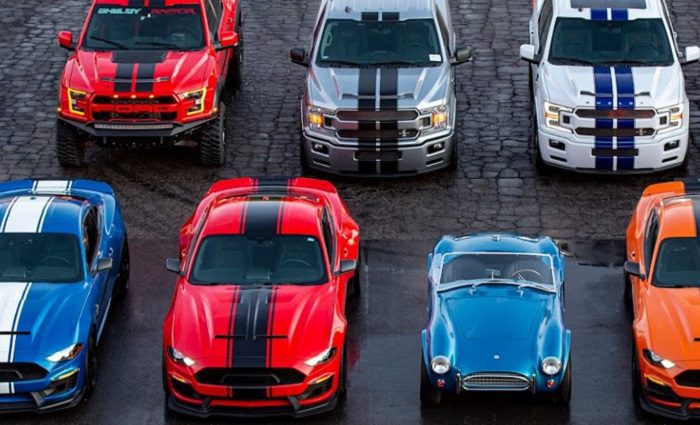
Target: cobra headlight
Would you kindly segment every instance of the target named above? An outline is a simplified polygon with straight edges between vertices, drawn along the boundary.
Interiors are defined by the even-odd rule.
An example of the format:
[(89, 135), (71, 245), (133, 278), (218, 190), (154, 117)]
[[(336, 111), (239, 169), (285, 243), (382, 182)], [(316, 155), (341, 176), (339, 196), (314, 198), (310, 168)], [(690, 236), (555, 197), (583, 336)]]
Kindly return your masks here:
[(55, 353), (47, 358), (47, 360), (53, 363), (58, 363), (66, 361), (75, 359), (81, 352), (83, 348), (83, 344), (77, 343)]
[(665, 369), (670, 369), (676, 366), (675, 363), (669, 360), (665, 359), (652, 351), (647, 349), (643, 351), (644, 356), (648, 362), (655, 366), (664, 368)]
[(318, 355), (306, 361), (305, 360), (305, 364), (310, 367), (314, 367), (321, 364), (328, 362), (335, 354), (336, 350), (335, 348), (329, 348)]
[(556, 357), (548, 357), (543, 360), (542, 365), (542, 371), (546, 374), (552, 376), (557, 374), (561, 370), (562, 364), (560, 359)]
[(190, 367), (196, 364), (194, 360), (189, 357), (185, 356), (184, 354), (177, 350), (172, 347), (168, 347), (168, 353), (170, 357), (174, 362)]
[(660, 128), (659, 132), (665, 132), (675, 130), (681, 128), (683, 124), (684, 110), (684, 104), (679, 104), (667, 108), (661, 109), (658, 111), (661, 129)]
[(88, 93), (70, 88), (67, 88), (68, 103), (69, 111), (72, 114), (81, 116), (85, 116), (85, 101)]
[(549, 128), (570, 133), (573, 131), (568, 128), (563, 127), (562, 124), (563, 118), (562, 113), (572, 113), (573, 109), (562, 106), (547, 102), (544, 102), (544, 111), (545, 125)]
[(187, 115), (194, 115), (203, 113), (205, 108), (205, 99), (207, 91), (206, 87), (202, 89), (184, 93), (183, 96), (185, 100), (193, 102), (188, 108), (187, 111)]
[(434, 109), (432, 113), (432, 121), (433, 129), (445, 129), (448, 124), (449, 112), (447, 106), (443, 105)]
[(435, 356), (431, 362), (431, 368), (433, 372), (440, 375), (444, 375), (450, 371), (451, 365), (450, 361), (447, 357), (443, 356)]

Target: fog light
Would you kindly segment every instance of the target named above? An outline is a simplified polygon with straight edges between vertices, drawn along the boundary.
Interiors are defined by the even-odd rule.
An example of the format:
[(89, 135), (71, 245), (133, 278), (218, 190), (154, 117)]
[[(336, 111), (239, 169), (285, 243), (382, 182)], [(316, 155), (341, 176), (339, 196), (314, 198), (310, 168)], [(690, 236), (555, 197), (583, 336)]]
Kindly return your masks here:
[(326, 155), (327, 155), (329, 151), (328, 147), (320, 143), (313, 143), (312, 148), (313, 151), (319, 153)]
[(546, 385), (549, 390), (550, 389), (554, 387), (555, 381), (552, 379), (551, 379), (546, 382)]
[(664, 151), (667, 151), (675, 149), (679, 147), (680, 145), (680, 141), (678, 140), (673, 140), (675, 141), (667, 142), (664, 146)]
[(444, 143), (443, 142), (440, 142), (433, 144), (428, 147), (428, 153), (431, 154), (432, 154), (443, 151), (445, 147)]
[(566, 149), (566, 145), (562, 142), (554, 140), (550, 140), (549, 143), (549, 144), (551, 148), (563, 151), (567, 150)]

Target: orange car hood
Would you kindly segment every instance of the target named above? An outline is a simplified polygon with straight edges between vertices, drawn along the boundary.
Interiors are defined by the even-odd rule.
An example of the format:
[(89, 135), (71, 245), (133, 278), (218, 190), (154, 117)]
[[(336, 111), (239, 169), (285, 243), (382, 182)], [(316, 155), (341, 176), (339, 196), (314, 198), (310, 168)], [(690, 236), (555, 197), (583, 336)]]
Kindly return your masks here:
[(651, 341), (653, 350), (659, 355), (673, 361), (695, 361), (700, 360), (700, 288), (665, 288), (651, 287), (647, 295), (646, 310)]

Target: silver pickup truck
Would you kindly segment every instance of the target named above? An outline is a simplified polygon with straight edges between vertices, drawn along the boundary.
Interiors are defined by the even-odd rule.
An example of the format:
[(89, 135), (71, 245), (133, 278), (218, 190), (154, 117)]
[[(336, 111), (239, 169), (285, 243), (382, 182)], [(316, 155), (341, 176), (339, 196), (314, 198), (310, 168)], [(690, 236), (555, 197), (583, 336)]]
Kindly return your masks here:
[(458, 163), (457, 142), (454, 137), (456, 106), (454, 65), (471, 61), (471, 49), (456, 47), (448, 0), (323, 0), (316, 22), (311, 49), (293, 48), (290, 53), (291, 61), (308, 68), (301, 108), (301, 140), (300, 153), (303, 169), (338, 174), (349, 174), (366, 176), (419, 174), (442, 169)]

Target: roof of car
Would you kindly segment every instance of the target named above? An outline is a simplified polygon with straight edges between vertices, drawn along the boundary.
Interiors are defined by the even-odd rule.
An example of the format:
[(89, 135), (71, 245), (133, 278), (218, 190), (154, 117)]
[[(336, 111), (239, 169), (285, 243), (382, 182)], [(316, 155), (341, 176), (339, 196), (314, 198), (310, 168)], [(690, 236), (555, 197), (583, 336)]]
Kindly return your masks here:
[(201, 235), (206, 236), (225, 234), (244, 234), (254, 237), (272, 234), (319, 236), (319, 220), (323, 205), (322, 200), (313, 197), (287, 194), (262, 193), (249, 195), (225, 197), (217, 200), (213, 203)]
[[(374, 16), (373, 20), (389, 20), (384, 13), (393, 13), (391, 20), (399, 20), (421, 18), (429, 18), (433, 16), (433, 11), (436, 4), (440, 0), (384, 0), (380, 1), (372, 0), (326, 0), (329, 5), (328, 18), (361, 20), (371, 18)], [(398, 12), (398, 17), (394, 14)]]
[(630, 20), (648, 18), (657, 18), (662, 16), (663, 5), (661, 0), (554, 0), (554, 6), (557, 16), (564, 17), (573, 17), (587, 19), (612, 20)]
[(86, 199), (71, 196), (43, 195), (38, 194), (7, 197), (0, 199), (0, 233), (70, 233), (78, 235), (81, 233), (81, 222), (82, 212), (85, 207)]

